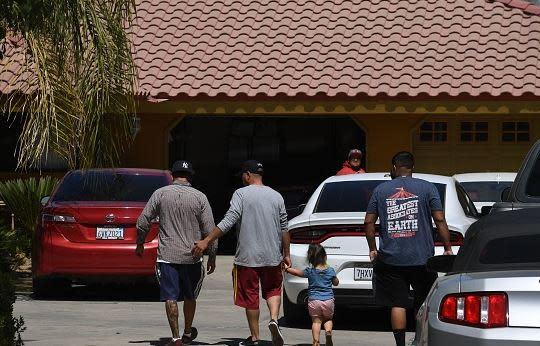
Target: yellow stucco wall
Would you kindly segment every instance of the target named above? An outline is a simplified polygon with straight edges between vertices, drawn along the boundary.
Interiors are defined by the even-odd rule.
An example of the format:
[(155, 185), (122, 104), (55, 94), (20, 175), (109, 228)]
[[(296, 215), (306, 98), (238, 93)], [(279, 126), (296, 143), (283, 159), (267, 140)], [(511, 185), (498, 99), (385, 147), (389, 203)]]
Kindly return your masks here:
[[(388, 171), (390, 158), (398, 151), (409, 150), (420, 156), (417, 166), (419, 170), (453, 175), (457, 170), (462, 171), (480, 170), (516, 169), (533, 141), (540, 136), (540, 102), (534, 101), (521, 102), (493, 101), (488, 102), (470, 101), (442, 102), (438, 101), (390, 102), (377, 101), (363, 102), (275, 102), (271, 101), (233, 102), (178, 102), (167, 101), (159, 103), (140, 103), (139, 114), (141, 121), (141, 130), (126, 158), (126, 166), (168, 169), (168, 133), (186, 115), (203, 114), (207, 115), (262, 116), (329, 115), (349, 115), (366, 133), (367, 170), (372, 171)], [(415, 142), (415, 133), (422, 122), (436, 117), (454, 121), (461, 119), (475, 119), (482, 116), (494, 124), (502, 119), (528, 119), (532, 125), (530, 143), (502, 147), (502, 158), (506, 160), (507, 165), (491, 165), (482, 160), (487, 152), (496, 153), (501, 149), (500, 143), (492, 142), (488, 150), (486, 146), (462, 145), (452, 142), (447, 145), (422, 146)], [(452, 137), (458, 136), (453, 132)]]
[(132, 146), (126, 155), (124, 166), (129, 167), (147, 168), (164, 169), (168, 169), (168, 151), (169, 133), (172, 128), (182, 120), (183, 116), (179, 114), (147, 114), (139, 114), (141, 121), (141, 126), (139, 131)]
[(380, 171), (387, 171), (390, 167), (390, 161), (392, 157), (396, 152), (405, 150), (412, 151), (411, 130), (424, 116), (418, 114), (386, 115), (361, 115), (351, 116), (364, 130), (366, 134), (366, 146), (367, 160), (366, 165), (368, 170), (373, 172)]

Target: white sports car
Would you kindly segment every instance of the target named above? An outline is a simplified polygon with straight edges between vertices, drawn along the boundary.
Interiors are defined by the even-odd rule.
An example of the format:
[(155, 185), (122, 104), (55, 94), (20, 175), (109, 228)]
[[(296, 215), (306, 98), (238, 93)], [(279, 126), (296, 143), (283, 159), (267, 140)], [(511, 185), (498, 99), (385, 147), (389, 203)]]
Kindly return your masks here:
[(444, 346), (456, 345), (465, 346), (505, 346), (540, 345), (540, 251), (540, 236), (538, 229), (540, 222), (540, 214), (533, 208), (491, 214), (472, 226), (467, 233), (464, 244), (456, 256), (438, 256), (428, 260), (428, 267), (449, 274), (441, 277), (436, 281), (416, 317), (416, 338), (412, 345), (425, 346), (431, 345)]
[[(289, 221), (289, 228), (291, 236), (291, 258), (293, 267), (304, 269), (307, 265), (306, 256), (309, 243), (321, 243), (327, 251), (328, 264), (334, 268), (341, 284), (334, 290), (337, 305), (374, 306), (371, 281), (373, 271), (369, 256), (369, 250), (363, 227), (366, 208), (374, 188), (381, 183), (391, 179), (387, 173), (367, 173), (329, 177), (314, 192), (300, 215)], [(413, 176), (434, 183), (438, 190), (445, 209), (446, 218), (450, 230), (453, 249), (456, 254), (463, 241), (464, 234), (471, 224), (477, 220), (478, 214), (472, 201), (461, 186), (451, 177), (423, 174), (414, 174)], [(305, 314), (307, 298), (307, 279), (286, 274), (284, 281), (284, 316), (291, 321), (302, 318)], [(443, 254), (443, 244), (437, 240), (438, 235), (434, 231), (435, 243), (435, 254)]]
[(490, 207), (495, 203), (501, 201), (502, 192), (507, 188), (511, 187), (516, 177), (517, 173), (489, 172), (487, 173), (477, 173), (457, 174), (453, 176), (463, 187), (473, 201), (478, 211), (481, 211), (482, 207)]

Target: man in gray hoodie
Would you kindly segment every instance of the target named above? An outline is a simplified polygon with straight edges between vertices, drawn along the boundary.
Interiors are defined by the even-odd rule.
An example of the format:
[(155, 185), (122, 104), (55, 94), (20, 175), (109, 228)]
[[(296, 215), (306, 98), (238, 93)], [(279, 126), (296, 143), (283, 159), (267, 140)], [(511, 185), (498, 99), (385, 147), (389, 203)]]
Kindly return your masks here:
[(238, 345), (243, 346), (259, 345), (259, 282), (261, 287), (263, 297), (267, 303), (271, 318), (268, 326), (271, 332), (273, 345), (283, 346), (283, 338), (277, 322), (281, 301), (281, 289), (283, 280), (282, 267), (283, 263), (290, 267), (290, 237), (288, 231), (288, 220), (283, 198), (278, 192), (263, 184), (262, 177), (264, 173), (263, 165), (259, 162), (254, 160), (249, 160), (244, 163), (239, 173), (245, 186), (235, 191), (230, 202), (230, 207), (223, 219), (206, 238), (196, 243), (192, 253), (198, 257), (206, 250), (210, 243), (231, 230), (235, 224), (239, 224), (237, 249), (234, 261), (233, 278), (235, 304), (245, 309), (251, 335)]

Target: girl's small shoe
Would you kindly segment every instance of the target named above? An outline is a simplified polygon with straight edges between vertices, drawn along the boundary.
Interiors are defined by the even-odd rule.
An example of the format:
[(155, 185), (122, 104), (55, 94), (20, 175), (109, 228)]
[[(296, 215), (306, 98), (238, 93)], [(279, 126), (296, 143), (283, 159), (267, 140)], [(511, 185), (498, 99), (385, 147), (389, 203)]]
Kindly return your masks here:
[(326, 346), (333, 346), (332, 334), (326, 334)]

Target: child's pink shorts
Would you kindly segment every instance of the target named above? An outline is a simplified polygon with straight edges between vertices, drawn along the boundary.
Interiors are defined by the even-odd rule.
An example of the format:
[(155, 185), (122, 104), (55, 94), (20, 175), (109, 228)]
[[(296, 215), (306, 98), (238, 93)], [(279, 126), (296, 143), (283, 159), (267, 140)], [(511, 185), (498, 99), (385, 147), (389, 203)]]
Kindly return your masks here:
[(324, 319), (332, 319), (334, 312), (334, 299), (333, 299), (323, 301), (319, 300), (308, 300), (308, 309), (310, 317), (318, 317)]

